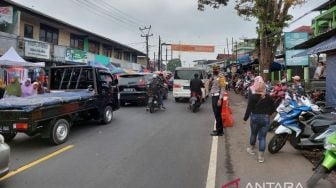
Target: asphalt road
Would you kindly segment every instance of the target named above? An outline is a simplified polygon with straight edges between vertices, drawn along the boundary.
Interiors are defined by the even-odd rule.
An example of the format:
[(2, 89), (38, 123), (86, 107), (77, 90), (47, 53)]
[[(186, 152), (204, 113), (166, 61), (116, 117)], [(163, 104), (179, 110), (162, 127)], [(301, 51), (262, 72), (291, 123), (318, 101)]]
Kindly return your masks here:
[(18, 135), (10, 145), (12, 150), (11, 157), (11, 169), (14, 170), (41, 158), (59, 149), (71, 145), (75, 147), (12, 176), (0, 182), (0, 187), (17, 188), (30, 187), (47, 188), (72, 187), (109, 187), (113, 188), (138, 187), (148, 188), (167, 187), (205, 187), (207, 176), (210, 148), (212, 138), (208, 135), (213, 125), (213, 119), (209, 104), (203, 105), (198, 113), (191, 113), (187, 108), (187, 103), (175, 103), (171, 96), (166, 102), (167, 111), (159, 111), (153, 114), (146, 112), (144, 107), (130, 106), (123, 107), (114, 114), (114, 119), (110, 125), (98, 126), (91, 123), (82, 123), (73, 127), (69, 140), (61, 146), (52, 146), (38, 137), (28, 137), (24, 135)]
[[(10, 167), (14, 174), (0, 182), (0, 187), (17, 188), (33, 187), (38, 188), (69, 188), (90, 188), (94, 187), (105, 188), (127, 188), (131, 187), (150, 188), (204, 188), (209, 185), (208, 172), (215, 174), (215, 187), (219, 187), (239, 178), (240, 187), (257, 187), (256, 184), (271, 188), (279, 184), (283, 187), (285, 183), (292, 183), (294, 188), (300, 185), (305, 186), (305, 182), (311, 175), (312, 164), (301, 155), (300, 151), (296, 151), (288, 143), (282, 151), (275, 155), (266, 153), (265, 164), (259, 164), (255, 156), (248, 156), (245, 149), (248, 143), (249, 133), (249, 125), (243, 125), (241, 120), (247, 100), (230, 92), (230, 102), (235, 118), (235, 127), (225, 129), (225, 136), (218, 138), (218, 147), (214, 148), (216, 160), (210, 158), (213, 139), (209, 134), (213, 127), (214, 120), (209, 99), (197, 113), (191, 113), (187, 108), (188, 103), (175, 103), (170, 95), (166, 102), (167, 111), (159, 111), (153, 114), (146, 112), (144, 107), (127, 106), (117, 111), (111, 124), (103, 126), (96, 125), (92, 122), (82, 122), (72, 127), (69, 139), (65, 144), (58, 146), (52, 146), (38, 137), (30, 137), (23, 135), (18, 135), (10, 145), (12, 150)], [(336, 187), (332, 182), (323, 181), (318, 187)], [(50, 154), (62, 148), (68, 149), (50, 158)], [(209, 170), (209, 163), (215, 165), (214, 171)], [(273, 135), (269, 134), (268, 139)]]

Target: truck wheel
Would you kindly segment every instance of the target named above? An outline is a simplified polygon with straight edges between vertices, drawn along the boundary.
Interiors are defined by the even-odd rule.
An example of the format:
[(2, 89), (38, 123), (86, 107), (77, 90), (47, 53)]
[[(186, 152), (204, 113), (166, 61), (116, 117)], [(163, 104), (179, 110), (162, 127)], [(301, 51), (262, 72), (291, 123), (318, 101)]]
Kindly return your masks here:
[(17, 133), (15, 132), (16, 133), (8, 134), (4, 134), (3, 136), (5, 140), (6, 143), (7, 141), (7, 143), (12, 141), (15, 137)]
[(111, 107), (112, 106), (106, 106), (103, 112), (103, 116), (101, 122), (101, 123), (105, 125), (105, 124), (109, 124), (112, 120), (113, 116), (113, 111)]
[(50, 133), (50, 137), (49, 139), (52, 144), (57, 145), (64, 143), (67, 139), (69, 135), (69, 130), (70, 126), (69, 122), (65, 119), (59, 119), (55, 121), (55, 123), (51, 126)]
[(175, 100), (175, 102), (179, 102), (179, 98), (174, 98)]

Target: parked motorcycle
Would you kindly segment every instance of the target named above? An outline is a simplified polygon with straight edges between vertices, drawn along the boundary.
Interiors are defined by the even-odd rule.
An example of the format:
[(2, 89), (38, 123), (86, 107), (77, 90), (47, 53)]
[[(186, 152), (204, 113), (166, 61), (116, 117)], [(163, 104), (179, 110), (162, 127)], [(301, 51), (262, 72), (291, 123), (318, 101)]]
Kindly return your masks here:
[(243, 90), (244, 81), (241, 79), (240, 78), (237, 82), (235, 87), (234, 90), (236, 94), (240, 94)]
[(246, 98), (248, 98), (249, 89), (252, 83), (251, 81), (247, 80), (245, 80), (243, 84), (243, 88), (241, 93), (243, 97), (244, 96)]
[[(309, 106), (309, 103), (302, 98), (304, 104), (306, 103), (307, 105), (296, 106), (288, 113), (284, 114), (280, 114), (281, 118), (279, 127), (276, 129), (275, 134), (268, 145), (268, 149), (270, 153), (274, 154), (281, 150), (285, 144), (288, 138), (290, 139), (290, 143), (295, 149), (302, 150), (306, 150), (323, 149), (323, 142), (326, 137), (332, 133), (330, 130), (336, 129), (336, 124), (332, 124), (332, 122), (327, 123), (326, 125), (322, 125), (319, 123), (311, 123), (309, 122), (305, 124), (299, 122), (300, 116), (301, 115), (308, 111), (312, 111), (312, 108), (317, 109), (316, 105)], [(311, 129), (312, 133), (308, 136), (304, 134), (306, 128)]]
[(332, 171), (336, 171), (336, 134), (335, 132), (329, 136), (325, 139), (324, 147), (326, 151), (325, 150), (324, 155), (320, 161), (313, 170), (314, 170), (314, 174), (311, 176), (307, 182), (307, 187), (310, 188), (314, 188), (321, 178), (326, 178)]
[(201, 97), (198, 93), (194, 92), (192, 92), (190, 100), (190, 106), (189, 106), (191, 111), (195, 113), (197, 110), (198, 109), (200, 108), (201, 104)]

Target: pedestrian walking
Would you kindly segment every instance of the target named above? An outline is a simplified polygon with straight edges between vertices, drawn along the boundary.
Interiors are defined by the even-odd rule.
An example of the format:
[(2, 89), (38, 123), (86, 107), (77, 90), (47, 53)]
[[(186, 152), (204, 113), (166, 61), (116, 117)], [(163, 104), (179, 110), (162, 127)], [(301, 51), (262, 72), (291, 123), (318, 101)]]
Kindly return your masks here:
[(214, 136), (221, 136), (224, 134), (222, 121), (221, 116), (221, 109), (223, 95), (225, 91), (225, 86), (226, 84), (224, 75), (220, 74), (220, 69), (219, 65), (214, 65), (213, 68), (213, 75), (211, 79), (210, 80), (210, 88), (211, 88), (210, 92), (212, 99), (212, 107), (213, 111), (216, 121), (216, 130), (212, 130), (214, 131), (209, 135)]
[(275, 110), (274, 102), (270, 96), (266, 94), (266, 86), (262, 79), (255, 79), (254, 87), (252, 87), (254, 91), (249, 97), (248, 103), (244, 117), (244, 125), (251, 115), (250, 122), (250, 141), (248, 149), (247, 147), (247, 152), (252, 155), (255, 155), (255, 150), (256, 140), (258, 136), (259, 145), (258, 160), (260, 163), (264, 163), (264, 153), (266, 146), (266, 137), (269, 127), (270, 120), (270, 116)]

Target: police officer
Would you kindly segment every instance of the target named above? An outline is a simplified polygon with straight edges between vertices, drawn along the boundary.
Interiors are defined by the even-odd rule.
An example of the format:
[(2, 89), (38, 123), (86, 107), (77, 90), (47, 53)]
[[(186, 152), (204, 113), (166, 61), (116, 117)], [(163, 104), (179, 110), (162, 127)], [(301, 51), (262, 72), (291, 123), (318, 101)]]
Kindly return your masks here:
[[(214, 136), (221, 136), (224, 134), (222, 121), (221, 114), (221, 108), (223, 95), (225, 91), (225, 81), (224, 75), (220, 76), (220, 69), (219, 65), (213, 65), (213, 75), (211, 79), (210, 80), (210, 85), (211, 89), (210, 92), (212, 100), (212, 107), (213, 111), (216, 121), (216, 130), (212, 130), (214, 131), (209, 135)], [(224, 83), (224, 84), (220, 82), (223, 82), (221, 79), (224, 79)]]

